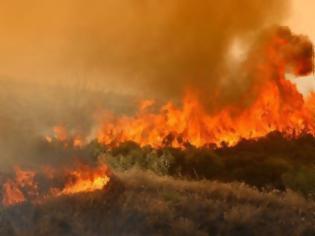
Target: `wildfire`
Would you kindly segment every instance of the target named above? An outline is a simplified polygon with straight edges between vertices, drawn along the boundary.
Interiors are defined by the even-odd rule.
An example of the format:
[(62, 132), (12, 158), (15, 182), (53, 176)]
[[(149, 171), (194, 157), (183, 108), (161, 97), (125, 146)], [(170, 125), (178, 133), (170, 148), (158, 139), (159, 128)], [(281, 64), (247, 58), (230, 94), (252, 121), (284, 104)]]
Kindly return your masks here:
[(198, 147), (213, 144), (219, 147), (223, 144), (231, 146), (236, 144), (242, 139), (256, 139), (264, 136), (273, 131), (279, 131), (285, 136), (294, 138), (302, 134), (308, 134), (315, 135), (315, 129), (314, 110), (311, 104), (314, 99), (314, 94), (305, 99), (298, 91), (295, 85), (286, 79), (286, 73), (290, 73), (296, 76), (305, 75), (313, 71), (313, 46), (305, 37), (293, 35), (287, 28), (279, 28), (271, 31), (257, 47), (245, 64), (247, 73), (253, 78), (253, 84), (243, 98), (245, 100), (252, 99), (251, 106), (225, 106), (215, 113), (211, 113), (205, 108), (197, 93), (188, 92), (182, 102), (182, 106), (176, 107), (171, 101), (165, 104), (157, 114), (147, 109), (155, 103), (149, 100), (141, 103), (137, 114), (133, 117), (126, 116), (118, 118), (106, 117), (98, 135), (98, 141), (103, 144), (114, 145), (127, 141), (134, 141), (142, 146), (149, 145), (156, 147), (168, 146), (177, 147), (184, 147), (188, 143)]
[(68, 181), (63, 189), (59, 192), (57, 192), (57, 195), (66, 195), (73, 194), (81, 192), (90, 192), (103, 189), (109, 181), (110, 179), (107, 174), (108, 171), (106, 166), (102, 165), (95, 169), (91, 169), (90, 167), (83, 165), (81, 165), (80, 168), (69, 172), (68, 176), (69, 181)]
[[(22, 170), (16, 166), (15, 171), (15, 178), (9, 179), (2, 185), (2, 204), (5, 206), (12, 206), (27, 201), (40, 202), (49, 197), (56, 197), (64, 195), (70, 195), (82, 192), (90, 192), (103, 189), (108, 183), (110, 181), (109, 172), (105, 165), (101, 165), (97, 167), (93, 168), (87, 165), (79, 164), (76, 168), (72, 169), (57, 170), (52, 168), (44, 167), (42, 173)], [(39, 188), (40, 184), (39, 180), (41, 175), (45, 177), (47, 182), (53, 186), (48, 189), (49, 190), (43, 191)], [(62, 176), (64, 184), (60, 187), (53, 187), (55, 181)]]
[(51, 143), (54, 141), (56, 141), (63, 144), (65, 148), (70, 146), (78, 149), (82, 148), (84, 146), (85, 142), (81, 135), (77, 134), (79, 133), (71, 134), (63, 125), (60, 125), (53, 127), (53, 135), (47, 135), (46, 134), (45, 139), (47, 143)]
[(15, 182), (11, 180), (8, 180), (3, 186), (3, 197), (2, 204), (6, 206), (15, 205), (17, 204), (25, 201), (25, 199), (24, 195), (20, 189), (18, 184)]

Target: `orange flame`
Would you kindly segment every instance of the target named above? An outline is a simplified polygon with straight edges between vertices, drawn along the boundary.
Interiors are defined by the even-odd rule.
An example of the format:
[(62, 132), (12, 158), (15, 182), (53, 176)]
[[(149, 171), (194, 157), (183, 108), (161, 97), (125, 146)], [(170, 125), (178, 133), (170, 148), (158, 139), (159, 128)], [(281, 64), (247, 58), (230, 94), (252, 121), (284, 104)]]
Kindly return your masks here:
[(62, 142), (67, 140), (68, 138), (68, 133), (66, 129), (64, 128), (66, 127), (60, 126), (55, 126), (53, 130), (54, 130), (55, 136), (56, 139)]
[(79, 149), (83, 147), (85, 143), (85, 141), (82, 137), (82, 136), (76, 133), (74, 134), (70, 133), (63, 125), (60, 125), (53, 127), (53, 135), (47, 135), (43, 138), (45, 139), (47, 143), (51, 143), (54, 141), (56, 141), (63, 144), (65, 148), (66, 147), (73, 147)]
[(81, 164), (80, 168), (69, 172), (68, 177), (68, 181), (65, 186), (61, 191), (56, 194), (59, 195), (68, 195), (83, 192), (90, 192), (103, 189), (105, 185), (106, 186), (110, 179), (108, 175), (107, 176), (108, 171), (107, 167), (105, 165), (101, 165), (97, 168), (96, 169), (92, 169), (89, 167)]
[(211, 113), (204, 107), (203, 102), (198, 99), (198, 94), (189, 92), (185, 96), (180, 107), (176, 107), (172, 102), (168, 102), (161, 108), (159, 113), (154, 113), (145, 109), (151, 104), (145, 101), (140, 105), (138, 113), (133, 117), (105, 118), (98, 136), (98, 142), (107, 145), (115, 145), (127, 141), (134, 141), (142, 146), (149, 145), (155, 147), (167, 146), (182, 147), (189, 143), (198, 147), (213, 144), (220, 148), (223, 143), (230, 146), (236, 144), (242, 139), (256, 139), (264, 136), (273, 131), (278, 131), (288, 137), (296, 137), (302, 134), (308, 134), (315, 135), (314, 109), (310, 104), (314, 99), (314, 95), (306, 99), (299, 93), (295, 85), (285, 78), (286, 73), (292, 73), (297, 76), (311, 73), (313, 66), (313, 47), (307, 39), (300, 36), (294, 36), (286, 27), (275, 30), (258, 48), (259, 53), (253, 52), (246, 64), (248, 73), (253, 77), (253, 84), (243, 98), (246, 102), (249, 97), (254, 97), (250, 106), (226, 106), (215, 113)]
[(25, 199), (24, 195), (20, 189), (18, 184), (15, 182), (11, 180), (8, 180), (8, 181), (4, 183), (2, 187), (3, 191), (3, 195), (2, 204), (6, 206), (17, 205), (15, 204), (21, 203), (25, 201)]
[(15, 168), (15, 179), (8, 179), (2, 186), (2, 194), (3, 192), (2, 203), (5, 206), (10, 206), (25, 202), (26, 201), (41, 202), (48, 197), (56, 197), (64, 195), (70, 195), (82, 192), (90, 192), (103, 189), (108, 183), (110, 181), (109, 172), (105, 165), (101, 165), (97, 167), (93, 168), (86, 165), (80, 164), (77, 168), (73, 169), (63, 170), (64, 174), (59, 172), (61, 171), (48, 167), (43, 168), (44, 174), (52, 183), (60, 174), (64, 176), (65, 182), (62, 188), (51, 187), (46, 193), (42, 193), (37, 182), (35, 181), (35, 177), (40, 173), (22, 170), (19, 167)]

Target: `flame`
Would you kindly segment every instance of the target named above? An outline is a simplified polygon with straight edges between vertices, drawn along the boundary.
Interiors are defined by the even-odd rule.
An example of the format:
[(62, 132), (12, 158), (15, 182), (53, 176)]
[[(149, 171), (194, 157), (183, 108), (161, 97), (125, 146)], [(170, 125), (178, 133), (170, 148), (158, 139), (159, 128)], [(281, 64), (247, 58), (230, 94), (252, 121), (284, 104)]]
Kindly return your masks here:
[[(70, 195), (83, 192), (90, 192), (103, 189), (107, 185), (110, 180), (108, 168), (104, 165), (101, 165), (93, 168), (87, 165), (79, 164), (75, 169), (65, 169), (61, 171), (47, 166), (42, 168), (43, 173), (23, 170), (17, 166), (15, 169), (15, 178), (8, 178), (2, 186), (2, 204), (7, 207), (29, 201), (36, 203), (39, 203), (50, 197), (58, 197), (64, 195)], [(41, 174), (44, 175), (49, 180), (48, 183), (53, 185), (57, 178), (63, 175), (64, 183), (62, 187), (50, 187), (45, 193), (40, 189), (39, 184), (35, 178)]]
[(98, 137), (99, 142), (105, 144), (117, 144), (131, 140), (143, 146), (148, 145), (155, 147), (159, 147), (167, 145), (175, 147), (182, 147), (186, 142), (198, 147), (210, 144), (214, 144), (219, 147), (224, 143), (230, 146), (237, 144), (242, 139), (254, 139), (262, 137), (273, 131), (278, 131), (289, 137), (295, 137), (304, 133), (315, 134), (315, 125), (312, 113), (308, 108), (310, 103), (302, 104), (297, 110), (282, 105), (280, 99), (280, 91), (272, 84), (268, 84), (263, 91), (263, 96), (255, 101), (251, 107), (238, 113), (237, 109), (229, 107), (213, 115), (209, 115), (198, 100), (192, 95), (186, 95), (182, 108), (176, 108), (171, 102), (161, 108), (160, 113), (156, 114), (150, 113), (140, 113), (134, 117), (124, 117), (120, 119), (104, 123), (101, 131)]
[(83, 192), (90, 192), (103, 189), (105, 185), (106, 186), (110, 179), (107, 175), (108, 170), (106, 166), (105, 165), (101, 165), (97, 168), (96, 169), (92, 169), (89, 167), (81, 164), (80, 168), (69, 172), (68, 177), (68, 181), (65, 186), (61, 191), (56, 194), (59, 195), (68, 195)]
[(53, 129), (53, 130), (55, 134), (55, 138), (60, 141), (63, 142), (67, 140), (68, 138), (68, 133), (66, 129), (64, 128), (66, 127), (60, 126), (55, 126)]
[(149, 108), (153, 106), (155, 104), (155, 100), (149, 99), (151, 100), (144, 100), (140, 102), (139, 106), (139, 110), (144, 112), (145, 111)]
[(25, 171), (19, 168), (20, 167), (15, 167), (15, 180), (10, 179), (4, 183), (2, 187), (3, 191), (3, 199), (2, 201), (3, 205), (8, 206), (17, 204), (25, 201), (26, 199), (24, 192), (26, 189), (27, 191), (27, 197), (33, 198), (37, 197), (38, 193), (38, 188), (37, 184), (34, 179), (35, 175), (35, 173), (31, 171)]
[(83, 147), (85, 143), (81, 137), (79, 136), (75, 136), (73, 139), (72, 146), (73, 144), (73, 147), (77, 148), (81, 148)]
[(273, 31), (249, 58), (246, 64), (246, 70), (253, 79), (252, 85), (242, 98), (247, 101), (251, 98), (251, 104), (246, 106), (228, 105), (215, 112), (209, 112), (203, 104), (198, 95), (193, 89), (189, 90), (183, 100), (181, 106), (175, 106), (171, 101), (162, 106), (158, 114), (147, 110), (154, 103), (146, 101), (140, 104), (137, 114), (132, 117), (125, 116), (116, 118), (111, 116), (105, 117), (97, 138), (100, 143), (114, 146), (126, 141), (134, 141), (142, 146), (149, 145), (155, 147), (169, 146), (183, 148), (188, 143), (198, 147), (213, 144), (218, 147), (223, 145), (233, 146), (243, 139), (255, 139), (265, 136), (269, 133), (275, 131), (281, 132), (284, 136), (293, 138), (303, 134), (310, 134), (315, 136), (314, 107), (311, 105), (315, 98), (314, 93), (308, 98), (304, 98), (298, 91), (295, 85), (286, 79), (286, 73), (290, 73), (296, 76), (305, 75), (312, 72), (313, 66), (313, 46), (306, 38), (293, 35), (287, 28), (281, 28)]
[[(286, 79), (286, 74), (290, 73), (296, 76), (307, 75), (313, 71), (313, 58), (314, 52), (312, 44), (304, 37), (293, 35), (287, 28), (280, 28), (272, 31), (256, 46), (244, 65), (248, 77), (253, 78), (242, 98), (246, 103), (239, 102), (223, 106), (218, 110), (212, 111), (207, 108), (195, 88), (188, 90), (179, 107), (170, 101), (166, 103), (156, 113), (151, 108), (156, 105), (154, 100), (145, 100), (139, 104), (139, 109), (135, 116), (129, 116), (117, 117), (109, 115), (105, 117), (97, 136), (98, 143), (115, 146), (127, 141), (133, 141), (142, 146), (149, 145), (156, 148), (167, 146), (179, 148), (184, 148), (189, 144), (199, 147), (216, 145), (216, 147), (236, 145), (241, 139), (257, 139), (265, 136), (272, 132), (277, 131), (289, 138), (296, 138), (305, 134), (309, 134), (315, 137), (315, 92), (305, 98), (299, 92), (294, 84)], [(89, 192), (102, 189), (107, 185), (110, 180), (106, 166), (92, 167), (81, 165), (76, 168), (65, 170), (63, 174), (65, 180), (63, 187), (51, 187), (47, 195), (55, 197), (83, 192)], [(3, 185), (3, 205), (14, 205), (30, 199), (40, 200), (42, 196), (40, 187), (36, 180), (37, 173), (26, 171), (16, 168), (16, 179), (8, 179)], [(48, 144), (56, 140), (63, 143), (65, 147), (82, 147), (85, 143), (81, 136), (69, 131), (63, 126), (55, 126), (54, 131), (54, 137), (46, 136)], [(44, 167), (48, 179), (53, 182), (60, 171)]]
[(11, 180), (8, 180), (8, 181), (4, 183), (2, 187), (3, 193), (3, 195), (2, 204), (6, 206), (17, 205), (15, 204), (21, 203), (25, 201), (25, 199), (24, 195), (20, 189), (18, 184), (15, 182)]
[(83, 147), (84, 146), (86, 142), (85, 141), (81, 135), (77, 133), (71, 133), (67, 130), (65, 126), (61, 125), (56, 125), (58, 126), (53, 127), (53, 135), (46, 135), (44, 138), (44, 140), (48, 143), (52, 143), (55, 141), (62, 143), (65, 148), (70, 147), (68, 146), (79, 149)]

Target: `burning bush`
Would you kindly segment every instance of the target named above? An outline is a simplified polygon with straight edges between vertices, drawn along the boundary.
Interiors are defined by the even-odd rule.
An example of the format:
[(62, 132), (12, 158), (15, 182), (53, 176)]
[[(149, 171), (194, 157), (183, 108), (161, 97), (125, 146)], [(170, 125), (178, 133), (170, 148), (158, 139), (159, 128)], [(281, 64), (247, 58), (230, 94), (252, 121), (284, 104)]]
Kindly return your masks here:
[(45, 201), (50, 198), (66, 195), (71, 195), (82, 192), (91, 192), (101, 190), (106, 186), (110, 179), (109, 171), (105, 165), (101, 165), (94, 167), (79, 163), (76, 166), (71, 168), (67, 167), (56, 169), (49, 167), (44, 167), (41, 171), (35, 172), (36, 171), (23, 170), (18, 167), (15, 168), (15, 175), (13, 178), (7, 177), (2, 184), (2, 204), (7, 207), (23, 203), (24, 202), (40, 203)]

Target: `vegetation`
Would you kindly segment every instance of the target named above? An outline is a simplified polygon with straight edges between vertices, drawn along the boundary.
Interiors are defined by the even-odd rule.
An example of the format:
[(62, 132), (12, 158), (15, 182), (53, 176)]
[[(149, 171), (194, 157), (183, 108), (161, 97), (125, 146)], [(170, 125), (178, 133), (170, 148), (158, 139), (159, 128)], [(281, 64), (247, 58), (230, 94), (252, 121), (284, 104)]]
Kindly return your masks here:
[(106, 148), (94, 143), (89, 147), (93, 152), (98, 161), (107, 163), (113, 169), (121, 171), (128, 170), (134, 167), (145, 170), (150, 170), (159, 175), (167, 175), (189, 179), (199, 179), (217, 180), (223, 182), (232, 182), (236, 181), (245, 183), (260, 189), (271, 189), (275, 188), (282, 191), (287, 189), (291, 189), (299, 192), (308, 197), (315, 196), (315, 139), (310, 136), (306, 136), (293, 140), (289, 140), (277, 133), (273, 133), (268, 136), (256, 141), (250, 141), (244, 140), (236, 146), (231, 148), (225, 147), (217, 149), (212, 149), (208, 147), (200, 148), (189, 146), (184, 150), (165, 147), (157, 150), (149, 147), (140, 148), (137, 144), (130, 142), (125, 143), (115, 148)]
[(307, 201), (299, 195), (291, 191), (285, 192), (274, 191), (270, 192), (258, 190), (240, 183), (232, 183), (226, 184), (204, 180), (196, 181), (179, 180), (172, 177), (162, 177), (151, 173), (135, 170), (114, 174), (118, 177), (113, 179), (110, 185), (103, 191), (55, 199), (39, 205), (26, 204), (7, 209), (1, 212), (0, 223), (0, 235), (21, 235), (25, 236), (32, 235), (82, 235), (86, 236), (109, 235), (185, 235), (189, 236), (194, 235), (202, 236), (211, 235), (315, 235), (315, 202)]
[(234, 147), (215, 148), (210, 146), (201, 148), (197, 148), (187, 144), (186, 150), (167, 147), (156, 149), (149, 147), (142, 147), (132, 142), (127, 142), (113, 148), (101, 145), (94, 140), (82, 150), (70, 147), (64, 148), (64, 143), (41, 143), (38, 148), (39, 156), (52, 157), (59, 156), (58, 161), (48, 157), (44, 162), (50, 162), (60, 166), (62, 161), (74, 162), (66, 157), (75, 156), (93, 164), (102, 163), (109, 165), (113, 173), (109, 186), (102, 191), (55, 198), (38, 204), (26, 203), (8, 208), (2, 208), (0, 212), (0, 235), (26, 236), (33, 235), (82, 235), (86, 236), (111, 235), (115, 236), (150, 235), (195, 235), (199, 236), (214, 235), (315, 235), (315, 139), (308, 135), (293, 140), (289, 140), (277, 133), (273, 133), (259, 140), (244, 140)]

